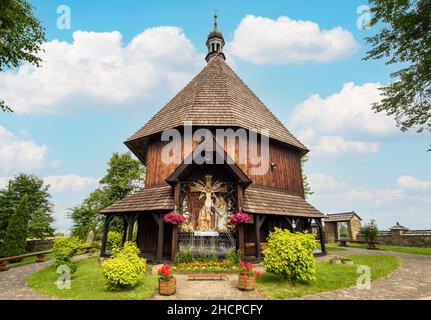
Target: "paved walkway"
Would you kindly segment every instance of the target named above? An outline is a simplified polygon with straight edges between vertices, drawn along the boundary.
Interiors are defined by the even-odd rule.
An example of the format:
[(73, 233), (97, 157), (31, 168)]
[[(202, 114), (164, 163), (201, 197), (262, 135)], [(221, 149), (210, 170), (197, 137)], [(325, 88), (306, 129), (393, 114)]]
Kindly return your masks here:
[[(52, 259), (41, 263), (34, 263), (12, 268), (11, 267), (8, 271), (0, 272), (0, 300), (55, 300), (56, 298), (44, 295), (27, 287), (27, 278), (33, 273), (41, 269), (53, 264)], [(86, 258), (89, 256), (85, 254), (75, 257), (76, 260)]]
[(319, 299), (329, 300), (333, 299), (356, 300), (365, 300), (369, 299), (374, 300), (396, 300), (405, 299), (409, 300), (418, 299), (431, 299), (431, 256), (426, 256), (400, 253), (394, 252), (366, 250), (362, 249), (348, 248), (348, 251), (338, 252), (331, 254), (333, 255), (344, 256), (352, 254), (389, 255), (397, 256), (402, 259), (400, 268), (385, 278), (380, 279), (372, 282), (370, 289), (357, 289), (356, 286), (302, 297), (302, 299)]
[[(424, 256), (384, 251), (370, 251), (361, 249), (349, 248), (348, 251), (338, 252), (317, 259), (322, 260), (328, 259), (335, 254), (341, 256), (353, 254), (394, 255), (402, 258), (401, 267), (388, 277), (372, 282), (370, 290), (353, 287), (326, 292), (303, 297), (302, 299), (415, 299), (431, 299), (431, 256)], [(237, 289), (237, 275), (230, 275), (227, 280), (199, 281), (189, 281), (185, 275), (177, 275), (177, 294), (167, 297), (156, 294), (152, 299), (170, 299), (174, 300), (189, 299), (248, 299), (253, 300), (266, 299), (258, 292), (244, 292)], [(52, 260), (41, 263), (36, 263), (13, 268), (5, 272), (0, 272), (0, 300), (31, 300), (54, 299), (34, 291), (27, 287), (27, 279), (32, 273), (52, 264)], [(87, 256), (83, 255), (76, 258), (81, 259)]]
[(261, 300), (266, 298), (257, 291), (249, 292), (245, 292), (237, 289), (238, 281), (238, 275), (233, 274), (228, 276), (226, 280), (197, 280), (189, 281), (187, 275), (177, 275), (177, 293), (171, 296), (161, 296), (157, 294), (151, 299), (155, 300)]

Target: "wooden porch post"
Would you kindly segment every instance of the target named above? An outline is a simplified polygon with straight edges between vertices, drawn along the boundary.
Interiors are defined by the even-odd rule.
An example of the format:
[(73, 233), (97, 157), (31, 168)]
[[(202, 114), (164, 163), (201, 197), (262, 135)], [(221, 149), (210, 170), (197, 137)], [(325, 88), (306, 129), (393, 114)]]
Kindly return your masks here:
[(319, 236), (320, 240), (321, 248), (322, 253), (326, 253), (326, 248), (324, 236), (322, 220), (317, 218), (316, 217), (315, 221), (318, 226), (319, 232)]
[(256, 214), (255, 217), (255, 224), (256, 236), (256, 240), (255, 247), (256, 257), (258, 261), (261, 261), (261, 257), (260, 238), (260, 230), (263, 223), (266, 217), (267, 216), (262, 216), (262, 217)]
[(133, 237), (134, 225), (137, 218), (137, 214), (135, 213), (130, 213), (128, 216), (128, 238), (127, 236), (128, 241), (132, 241)]
[(106, 249), (107, 239), (109, 228), (109, 224), (113, 217), (113, 215), (107, 214), (105, 217), (105, 219), (103, 231), (101, 247), (101, 252), (100, 256), (103, 257), (107, 256), (106, 255)]
[[(244, 226), (241, 222), (238, 226), (238, 247), (241, 253), (241, 259), (244, 260), (245, 258), (245, 254), (244, 235)], [(238, 209), (242, 208), (243, 204), (243, 188), (242, 186), (238, 184), (237, 189), (238, 205)]]
[(159, 262), (163, 260), (163, 242), (164, 234), (163, 218), (162, 214), (157, 215), (153, 213), (152, 215), (158, 225), (158, 232), (157, 251), (157, 259)]
[[(178, 226), (177, 225), (173, 225), (172, 231), (172, 235), (171, 254), (171, 261), (174, 261), (175, 259), (176, 252), (177, 248), (178, 230)], [(180, 182), (179, 182), (175, 185), (174, 190), (174, 200), (175, 208), (178, 209), (180, 208)]]
[(125, 216), (121, 217), (123, 218), (123, 227), (122, 240), (122, 244), (123, 246), (127, 239), (128, 222)]

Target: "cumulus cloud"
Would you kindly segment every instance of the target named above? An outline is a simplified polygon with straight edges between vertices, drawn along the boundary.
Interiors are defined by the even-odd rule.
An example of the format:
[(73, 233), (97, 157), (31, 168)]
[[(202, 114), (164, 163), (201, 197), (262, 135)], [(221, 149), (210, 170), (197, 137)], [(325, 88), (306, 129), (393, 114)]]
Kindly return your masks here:
[(402, 188), (407, 189), (420, 190), (425, 191), (429, 189), (431, 189), (431, 181), (426, 181), (418, 179), (412, 176), (400, 176), (397, 180), (397, 185)]
[(93, 187), (97, 185), (98, 180), (90, 177), (83, 177), (73, 174), (58, 176), (48, 176), (44, 178), (46, 184), (50, 185), (49, 190), (54, 193), (67, 192), (81, 192), (86, 190), (91, 187)]
[(329, 30), (321, 30), (318, 24), (311, 21), (293, 20), (286, 16), (282, 16), (275, 20), (264, 17), (257, 17), (253, 15), (248, 15), (242, 19), (234, 33), (232, 42), (228, 44), (227, 50), (240, 59), (254, 63), (260, 64), (269, 63), (273, 64), (298, 63), (309, 61), (324, 62), (345, 57), (350, 55), (356, 51), (359, 46), (350, 32), (340, 27), (336, 27)]
[(56, 40), (44, 43), (42, 58), (44, 62), (40, 69), (27, 64), (23, 66), (16, 72), (0, 73), (0, 90), (4, 99), (18, 113), (29, 113), (62, 112), (64, 108), (75, 109), (83, 108), (82, 104), (86, 103), (85, 108), (121, 106), (131, 101), (139, 101), (139, 106), (144, 107), (143, 103), (175, 92), (189, 80), (203, 64), (204, 60), (184, 33), (178, 27), (157, 27), (148, 29), (134, 37), (128, 45), (123, 45), (122, 35), (117, 31), (100, 33), (96, 32), (77, 31), (73, 33), (73, 43)]
[(26, 172), (41, 168), (45, 163), (45, 158), (48, 148), (44, 145), (39, 145), (32, 140), (24, 139), (7, 130), (6, 128), (0, 125), (0, 174), (7, 175), (18, 171), (22, 171)]
[(362, 85), (356, 85), (353, 81), (343, 85), (341, 91), (324, 98), (317, 94), (310, 96), (307, 100), (296, 106), (289, 120), (289, 124), (294, 127), (305, 128), (313, 128), (321, 132), (328, 133), (343, 133), (353, 131), (378, 135), (383, 134), (388, 134), (396, 131), (396, 127), (393, 119), (384, 114), (380, 113), (376, 114), (371, 108), (373, 102), (377, 102), (381, 100), (381, 96), (379, 90), (380, 84), (376, 83), (366, 83)]
[(313, 192), (326, 191), (330, 190), (333, 191), (342, 190), (348, 187), (348, 184), (344, 182), (339, 181), (332, 177), (331, 176), (320, 173), (312, 173), (307, 175), (309, 183)]
[(323, 136), (318, 139), (317, 144), (311, 146), (311, 148), (313, 155), (324, 156), (328, 156), (342, 154), (346, 155), (350, 153), (359, 154), (366, 154), (375, 153), (379, 151), (379, 146), (377, 142), (350, 141), (338, 136)]

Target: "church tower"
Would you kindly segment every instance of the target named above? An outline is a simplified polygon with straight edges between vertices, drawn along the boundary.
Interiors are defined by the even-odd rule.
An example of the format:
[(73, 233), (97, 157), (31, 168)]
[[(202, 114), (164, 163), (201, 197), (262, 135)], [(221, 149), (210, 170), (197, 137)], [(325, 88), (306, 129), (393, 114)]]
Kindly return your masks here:
[(224, 38), (222, 33), (218, 31), (218, 23), (217, 21), (218, 17), (216, 13), (214, 16), (214, 31), (210, 32), (207, 39), (206, 44), (208, 51), (207, 55), (205, 59), (209, 63), (214, 57), (219, 56), (224, 60), (226, 60), (225, 56), (223, 52), (223, 48), (225, 44)]

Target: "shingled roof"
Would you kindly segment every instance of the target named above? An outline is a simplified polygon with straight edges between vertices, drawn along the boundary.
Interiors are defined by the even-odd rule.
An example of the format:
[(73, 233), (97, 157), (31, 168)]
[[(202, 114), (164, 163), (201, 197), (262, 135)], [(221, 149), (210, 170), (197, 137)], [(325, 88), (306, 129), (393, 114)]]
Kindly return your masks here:
[(328, 214), (327, 217), (323, 219), (326, 222), (344, 222), (349, 221), (355, 214), (361, 221), (362, 219), (353, 211), (351, 212), (340, 213)]
[(164, 210), (162, 209), (170, 210), (174, 209), (174, 205), (173, 190), (171, 186), (167, 185), (157, 186), (147, 187), (140, 190), (128, 196), (127, 196), (115, 203), (101, 211), (101, 213), (131, 212), (135, 212), (157, 210)]
[(325, 215), (308, 203), (301, 197), (290, 193), (286, 191), (254, 186), (249, 186), (244, 193), (244, 198), (243, 207), (246, 212), (262, 214), (271, 214), (289, 216), (316, 218), (321, 218)]
[(190, 122), (195, 126), (217, 126), (240, 127), (254, 131), (258, 130), (269, 129), (269, 137), (296, 147), (304, 151), (309, 151), (306, 147), (288, 131), (285, 127), (247, 86), (231, 68), (227, 65), (222, 57), (214, 57), (197, 76), (139, 130), (126, 141), (128, 145), (132, 141), (173, 128), (180, 127)]

